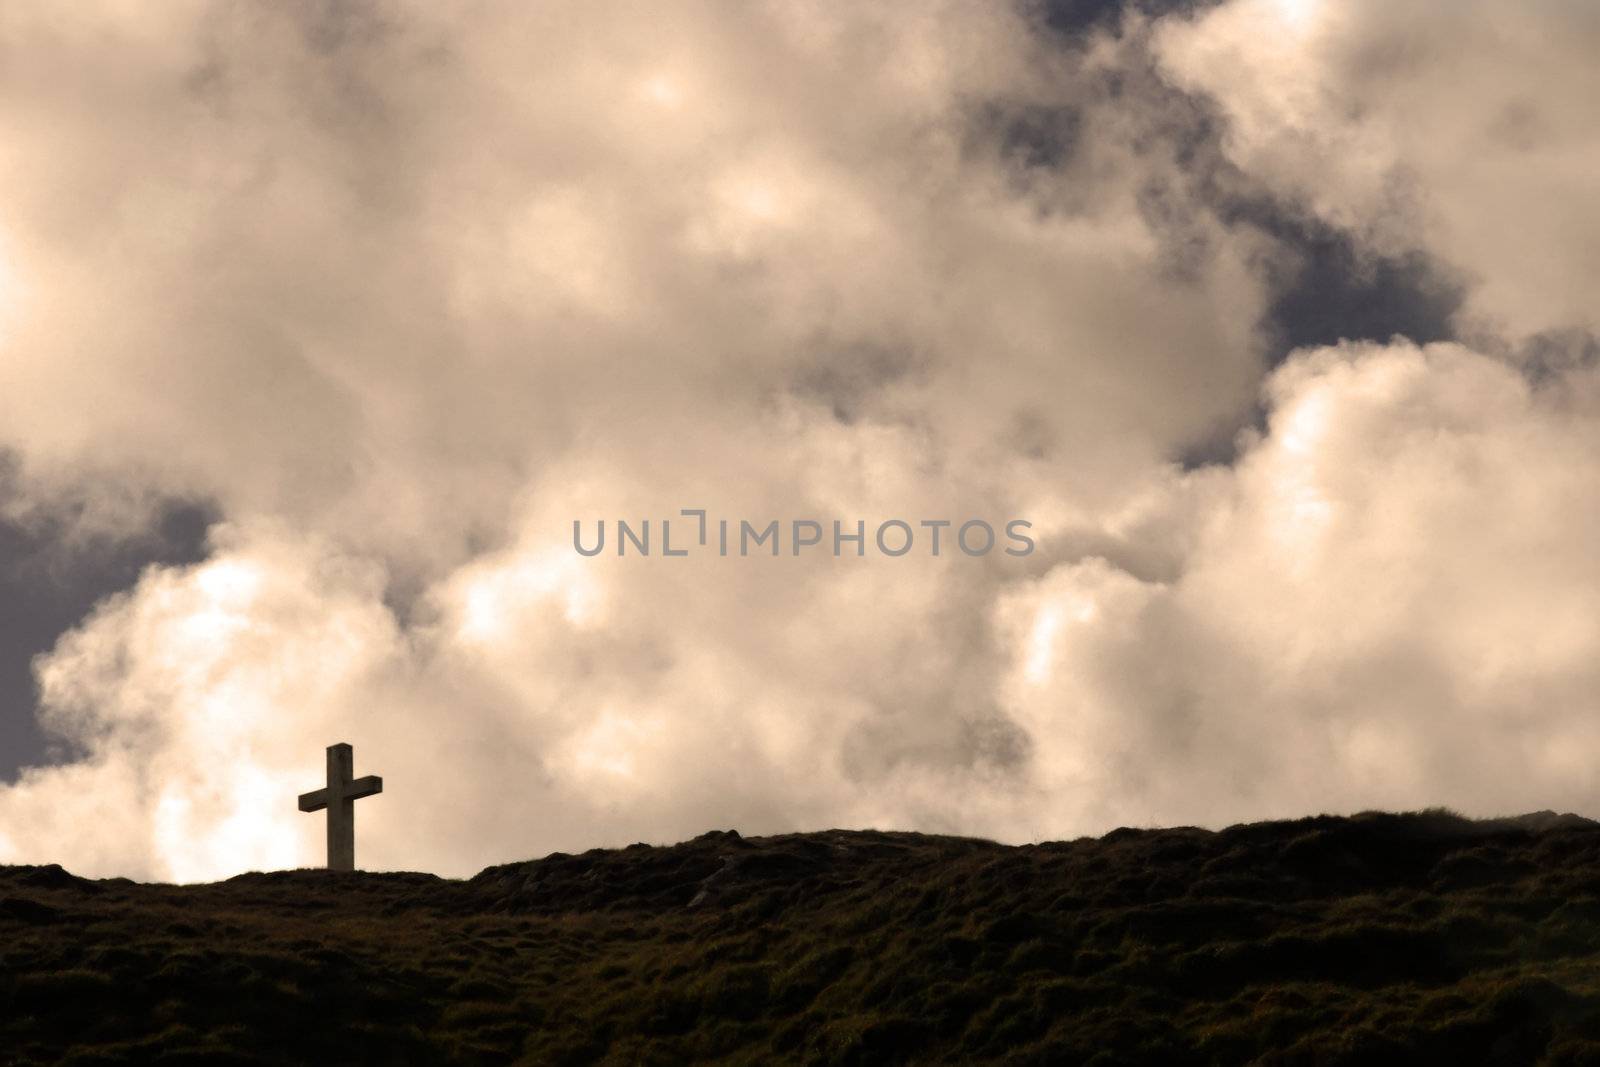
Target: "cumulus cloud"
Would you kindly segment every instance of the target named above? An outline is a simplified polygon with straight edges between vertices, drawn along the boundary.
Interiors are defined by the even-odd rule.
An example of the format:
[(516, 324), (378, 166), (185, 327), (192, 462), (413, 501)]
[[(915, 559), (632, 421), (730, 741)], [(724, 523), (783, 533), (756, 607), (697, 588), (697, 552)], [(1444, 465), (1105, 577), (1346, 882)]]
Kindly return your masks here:
[[(1594, 513), (1595, 377), (1579, 358), (1533, 382), (1494, 353), (1395, 341), (1303, 352), (1268, 374), (1266, 315), (1287, 251), (1216, 204), (1219, 186), (1279, 179), (1256, 159), (1216, 152), (1205, 106), (1171, 86), (1150, 51), (1181, 67), (1162, 23), (1135, 16), (1064, 44), (1026, 10), (996, 5), (576, 5), (194, 4), (147, 12), (21, 4), (0, 17), (0, 101), (18, 134), (0, 147), (0, 443), (19, 464), (11, 509), (72, 509), (88, 524), (129, 531), (162, 499), (202, 500), (220, 516), (201, 563), (151, 568), (37, 661), (42, 721), (83, 755), (0, 788), (0, 858), (181, 880), (318, 861), (319, 828), (291, 800), (319, 783), (321, 746), (347, 740), (387, 792), (356, 806), (362, 863), (464, 874), (492, 861), (736, 826), (746, 832), (874, 825), (1029, 839), (1145, 821), (1210, 821), (1375, 804), (1580, 807), (1583, 694), (1593, 691), (1595, 555), (1570, 517)], [(660, 520), (697, 506), (736, 520), (1032, 519), (1039, 550), (1029, 557), (943, 555), (636, 558), (573, 552), (572, 520)], [(1248, 421), (1258, 403), (1270, 416), (1229, 465), (1185, 470), (1172, 457)], [(1334, 220), (1382, 250), (1364, 202)]]
[[(20, 301), (8, 316), (0, 421), (41, 491), (84, 476), (218, 499), (228, 514), (280, 516), (421, 567), (453, 564), (504, 533), (510, 500), (564, 451), (627, 436), (642, 452), (678, 412), (731, 406), (756, 423), (775, 394), (807, 385), (820, 410), (893, 423), (925, 422), (946, 448), (1002, 450), (1028, 422), (1063, 428), (1060, 446), (1143, 458), (1229, 418), (1249, 396), (1258, 360), (1251, 339), (1259, 286), (1244, 265), (1249, 252), (1202, 215), (1193, 226), (1213, 247), (1189, 284), (1173, 284), (1139, 204), (1140, 185), (1175, 174), (1171, 146), (1140, 141), (1153, 116), (1116, 104), (1094, 69), (1048, 48), (1021, 17), (1001, 7), (847, 13), (835, 6), (683, 4), (668, 17), (655, 5), (489, 5), (471, 14), (397, 5), (189, 5), (145, 13), (23, 4), (8, 16), (7, 102), (14, 121), (0, 165), (8, 206), (0, 223)], [(1019, 114), (1086, 111), (1081, 151), (1049, 175), (1032, 174), (1003, 144)]]
[(1447, 343), (1421, 348), (1401, 344), (1347, 346), (1301, 353), (1269, 379), (1270, 427), (1231, 470), (1190, 476), (1173, 493), (1200, 497), (1198, 538), (1174, 581), (1142, 581), (1097, 559), (1061, 567), (1001, 601), (1016, 654), (1006, 705), (1039, 745), (1034, 770), (1049, 798), (1045, 824), (1193, 820), (1215, 823), (1317, 810), (1448, 805), (1475, 812), (1592, 807), (1597, 624), (1600, 558), (1589, 532), (1600, 513), (1600, 482), (1592, 476), (1600, 445), (1600, 380), (1591, 369), (1556, 388), (1536, 389), (1507, 364)]
[(1600, 208), (1586, 191), (1600, 154), (1600, 127), (1588, 102), (1600, 92), (1600, 75), (1591, 59), (1600, 43), (1600, 9), (1553, 0), (1511, 6), (1483, 0), (1442, 5), (1374, 0), (1229, 0), (1189, 22), (1174, 20), (1159, 27), (1157, 48), (1165, 69), (1178, 84), (1216, 99), (1227, 119), (1225, 150), (1241, 168), (1330, 221), (1363, 232), (1373, 247), (1393, 251), (1423, 247), (1472, 281), (1467, 310), (1470, 328), (1490, 336), (1524, 337), (1553, 329), (1599, 327), (1592, 295), (1600, 281)]

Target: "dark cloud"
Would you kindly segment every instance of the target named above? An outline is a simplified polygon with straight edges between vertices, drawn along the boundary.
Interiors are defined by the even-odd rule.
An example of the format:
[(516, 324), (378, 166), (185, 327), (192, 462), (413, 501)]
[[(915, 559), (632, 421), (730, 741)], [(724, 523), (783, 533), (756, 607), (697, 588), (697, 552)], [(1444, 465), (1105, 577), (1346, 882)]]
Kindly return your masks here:
[(1261, 228), (1280, 242), (1286, 254), (1274, 272), (1278, 289), (1270, 304), (1265, 325), (1271, 339), (1270, 351), (1275, 364), (1296, 348), (1365, 340), (1385, 341), (1397, 336), (1419, 343), (1455, 339), (1454, 321), (1467, 287), (1422, 251), (1392, 257), (1364, 249), (1353, 235), (1307, 217), (1292, 208), (1258, 205), (1240, 207), (1234, 219)]
[(988, 101), (981, 106), (973, 121), (972, 150), (976, 152), (994, 152), (1017, 167), (1024, 169), (1061, 167), (1067, 162), (1083, 132), (1083, 113), (1079, 107), (1069, 104), (1008, 103), (1001, 101)]
[[(1271, 236), (1277, 245), (1266, 272), (1275, 290), (1261, 324), (1271, 366), (1281, 364), (1294, 350), (1351, 341), (1388, 341), (1397, 337), (1421, 343), (1456, 339), (1455, 318), (1462, 305), (1467, 287), (1422, 251), (1391, 257), (1364, 248), (1355, 236), (1307, 216), (1295, 206), (1258, 198), (1224, 200), (1221, 210), (1233, 224), (1257, 228)], [(1230, 464), (1236, 459), (1242, 430), (1265, 430), (1267, 409), (1258, 402), (1243, 420), (1225, 424), (1177, 453), (1177, 461), (1187, 469), (1210, 464)]]
[(1081, 39), (1084, 34), (1097, 30), (1114, 30), (1126, 15), (1133, 13), (1148, 17), (1187, 16), (1215, 5), (1220, 0), (1026, 0), (1025, 6), (1036, 14), (1050, 31), (1075, 39)]

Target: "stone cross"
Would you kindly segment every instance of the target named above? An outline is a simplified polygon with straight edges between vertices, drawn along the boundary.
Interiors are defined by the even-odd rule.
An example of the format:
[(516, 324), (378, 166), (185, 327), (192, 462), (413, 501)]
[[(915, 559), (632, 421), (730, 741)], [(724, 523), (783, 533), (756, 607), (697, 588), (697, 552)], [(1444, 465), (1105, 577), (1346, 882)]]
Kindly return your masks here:
[(327, 808), (327, 867), (331, 870), (354, 870), (354, 830), (353, 801), (382, 792), (382, 778), (371, 775), (352, 780), (353, 768), (353, 750), (351, 744), (341, 743), (327, 747), (327, 787), (300, 795), (298, 799), (299, 810), (307, 813)]

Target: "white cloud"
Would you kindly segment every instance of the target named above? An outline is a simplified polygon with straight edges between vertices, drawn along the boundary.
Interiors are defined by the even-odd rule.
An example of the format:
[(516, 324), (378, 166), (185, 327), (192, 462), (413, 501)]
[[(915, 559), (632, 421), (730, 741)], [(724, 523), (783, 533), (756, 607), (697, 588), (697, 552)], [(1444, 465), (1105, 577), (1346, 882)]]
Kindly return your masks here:
[[(225, 519), (203, 564), (153, 570), (70, 632), (39, 664), (45, 722), (86, 754), (0, 788), (0, 859), (64, 863), (75, 870), (187, 879), (318, 860), (318, 825), (292, 799), (319, 784), (322, 745), (346, 740), (387, 791), (356, 806), (362, 863), (466, 873), (493, 861), (737, 826), (744, 833), (873, 824), (1023, 838), (1102, 830), (1123, 822), (1240, 818), (1355, 805), (1578, 806), (1594, 667), (1595, 557), (1573, 515), (1594, 516), (1595, 380), (1580, 366), (1534, 390), (1506, 365), (1460, 348), (1367, 347), (1300, 354), (1267, 381), (1272, 427), (1231, 467), (1182, 472), (1167, 457), (1245, 416), (1261, 386), (1265, 240), (1212, 215), (1178, 104), (1149, 71), (1142, 28), (1070, 53), (1000, 4), (884, 9), (847, 5), (626, 5), (338, 6), (339, 16), (200, 3), (145, 12), (20, 4), (0, 18), (9, 137), (0, 150), (0, 235), (17, 296), (0, 333), (0, 444), (23, 462), (23, 507), (89, 499), (98, 522), (126, 525), (163, 493), (212, 500)], [(697, 505), (734, 519), (1033, 518), (1041, 550), (1032, 558), (581, 559), (570, 548), (572, 520), (663, 518)], [(1054, 165), (1030, 166), (1017, 115), (1057, 125)], [(1306, 194), (1359, 222), (1370, 213), (1354, 178)], [(1316, 83), (1292, 121), (1324, 121)], [(1264, 144), (1290, 119), (1259, 117)]]
[(131, 592), (108, 600), (38, 666), (46, 724), (86, 749), (84, 760), (64, 766), (30, 769), (0, 796), (12, 852), (19, 857), (63, 856), (75, 869), (103, 872), (130, 870), (183, 881), (224, 871), (291, 864), (305, 853), (306, 829), (275, 813), (284, 791), (303, 791), (319, 784), (299, 781), (306, 765), (302, 733), (383, 733), (373, 718), (382, 709), (362, 706), (373, 676), (395, 669), (402, 650), (392, 619), (379, 603), (383, 574), (369, 564), (327, 556), (306, 567), (302, 545), (222, 529), (215, 558), (189, 569), (151, 569)]
[(1600, 122), (1588, 102), (1600, 95), (1600, 72), (1591, 60), (1600, 44), (1600, 8), (1555, 0), (1509, 5), (1483, 0), (1446, 4), (1375, 1), (1284, 3), (1280, 0), (1231, 0), (1190, 22), (1170, 21), (1157, 34), (1163, 65), (1182, 86), (1214, 96), (1227, 119), (1226, 151), (1242, 168), (1336, 224), (1362, 231), (1376, 246), (1392, 252), (1419, 247), (1436, 255), (1471, 282), (1465, 327), (1515, 338), (1563, 327), (1600, 328), (1592, 299), (1600, 274), (1593, 250), (1600, 235), (1600, 207), (1588, 191), (1600, 152)]
[(1222, 481), (1214, 473), (1179, 491), (1202, 495), (1201, 535), (1175, 582), (1142, 582), (1095, 559), (1056, 570), (1006, 601), (1001, 616), (1019, 637), (1008, 706), (1041, 746), (1033, 769), (1050, 796), (1047, 822), (1097, 828), (1119, 822), (1222, 822), (1313, 811), (1443, 804), (1484, 815), (1541, 807), (1592, 807), (1592, 765), (1600, 756), (1593, 714), (1599, 639), (1600, 555), (1589, 532), (1600, 515), (1600, 486), (1592, 471), (1600, 446), (1600, 410), (1593, 371), (1549, 390), (1535, 390), (1507, 365), (1452, 345), (1353, 346), (1302, 353), (1270, 379), (1271, 429)]
[(1592, 723), (1600, 560), (1588, 531), (1600, 516), (1600, 488), (1584, 474), (1600, 438), (1597, 382), (1574, 378), (1565, 390), (1535, 390), (1505, 365), (1457, 346), (1334, 348), (1300, 355), (1270, 379), (1271, 427), (1235, 467), (1161, 477), (1144, 507), (1187, 516), (1196, 534), (1173, 580), (1140, 578), (1094, 556), (1003, 586), (971, 560), (578, 559), (562, 542), (570, 531), (534, 505), (519, 543), (468, 565), (433, 588), (429, 620), (402, 636), (380, 603), (382, 576), (368, 566), (268, 532), (238, 533), (200, 566), (150, 572), (135, 592), (104, 607), (42, 665), (52, 721), (90, 750), (84, 763), (34, 771), (0, 798), (15, 857), (61, 855), (88, 871), (132, 870), (178, 879), (318, 859), (317, 829), (287, 799), (317, 784), (317, 743), (354, 740), (361, 771), (385, 774), (389, 791), (359, 806), (363, 862), (465, 873), (495, 859), (639, 839), (670, 840), (729, 823), (753, 832), (831, 825), (915, 826), (1020, 839), (1100, 831), (1122, 823), (1218, 822), (1315, 810), (1445, 803), (1476, 812), (1585, 805), (1600, 738)]

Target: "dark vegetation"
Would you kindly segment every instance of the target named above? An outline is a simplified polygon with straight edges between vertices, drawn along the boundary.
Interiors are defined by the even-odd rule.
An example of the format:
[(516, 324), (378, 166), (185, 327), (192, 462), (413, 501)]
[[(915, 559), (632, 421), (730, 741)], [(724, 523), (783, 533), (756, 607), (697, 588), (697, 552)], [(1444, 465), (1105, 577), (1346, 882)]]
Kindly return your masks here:
[(1101, 839), (1020, 847), (916, 834), (833, 832), (746, 840), (726, 831), (667, 848), (638, 846), (494, 867), (465, 882), (417, 874), (253, 873), (211, 885), (177, 886), (82, 880), (55, 867), (0, 867), (0, 1063), (362, 1063), (697, 1064), (701, 1063), (1600, 1064), (1600, 823), (1549, 814), (1486, 823), (1435, 812), (1243, 825), (1224, 830), (1119, 830)]

